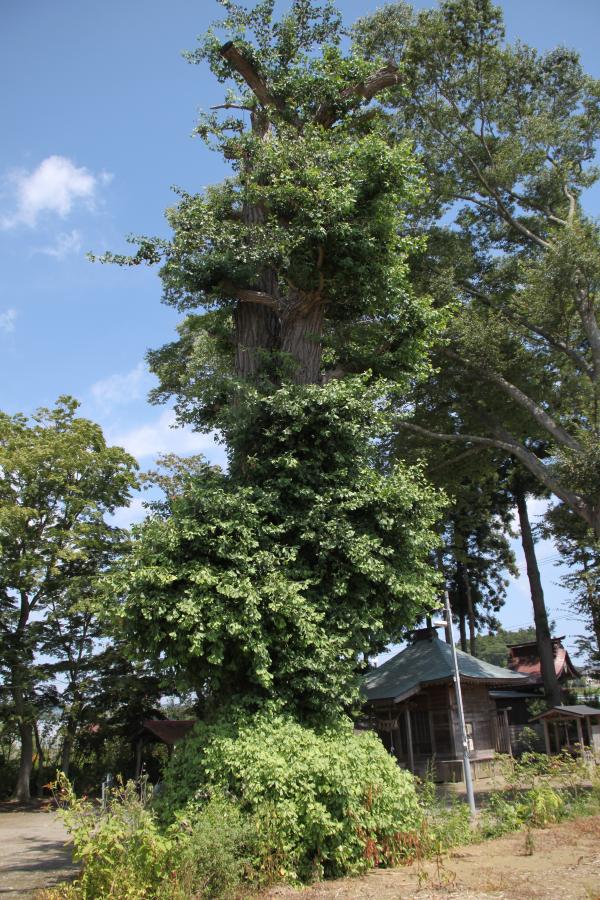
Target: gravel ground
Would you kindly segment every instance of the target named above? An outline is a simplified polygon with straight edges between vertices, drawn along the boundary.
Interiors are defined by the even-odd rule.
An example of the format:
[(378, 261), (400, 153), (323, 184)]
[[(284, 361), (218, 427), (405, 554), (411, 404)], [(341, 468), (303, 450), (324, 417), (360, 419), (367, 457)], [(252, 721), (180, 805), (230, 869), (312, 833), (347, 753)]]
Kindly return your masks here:
[(600, 815), (532, 832), (528, 843), (524, 831), (479, 844), (462, 847), (438, 861), (387, 870), (376, 870), (362, 878), (323, 882), (302, 891), (280, 886), (271, 889), (265, 896), (272, 900), (441, 900), (446, 897), (455, 900), (600, 900)]
[(38, 890), (49, 887), (72, 876), (78, 869), (71, 862), (70, 848), (66, 846), (67, 832), (56, 814), (45, 809), (14, 810), (7, 804), (0, 809), (0, 898), (32, 898)]

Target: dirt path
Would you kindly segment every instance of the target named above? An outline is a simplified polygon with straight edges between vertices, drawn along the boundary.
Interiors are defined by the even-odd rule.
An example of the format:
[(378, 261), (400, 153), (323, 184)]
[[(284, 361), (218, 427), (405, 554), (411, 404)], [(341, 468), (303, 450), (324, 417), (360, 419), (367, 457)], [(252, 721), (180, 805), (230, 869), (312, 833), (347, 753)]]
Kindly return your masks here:
[(43, 809), (22, 811), (14, 811), (4, 807), (0, 812), (0, 898), (32, 898), (37, 890), (51, 886), (70, 877), (77, 869), (72, 865), (70, 849), (64, 845), (67, 838), (66, 829), (54, 813)]
[(301, 892), (289, 888), (277, 887), (268, 892), (267, 897), (279, 900), (414, 900), (438, 900), (447, 896), (459, 900), (600, 900), (600, 815), (532, 832), (533, 846), (531, 855), (527, 855), (526, 838), (522, 832), (480, 844), (460, 848), (441, 862), (388, 870), (377, 870), (362, 878), (324, 882)]

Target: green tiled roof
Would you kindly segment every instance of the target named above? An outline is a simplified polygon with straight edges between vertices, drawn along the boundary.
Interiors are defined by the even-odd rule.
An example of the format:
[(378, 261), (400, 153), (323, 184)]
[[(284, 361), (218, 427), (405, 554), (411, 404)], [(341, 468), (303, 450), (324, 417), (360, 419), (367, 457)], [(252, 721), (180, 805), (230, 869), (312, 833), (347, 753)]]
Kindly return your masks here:
[[(406, 648), (384, 663), (364, 676), (362, 689), (368, 700), (396, 699), (414, 693), (422, 687), (430, 683), (452, 679), (453, 675), (452, 653), (450, 645), (436, 638), (418, 641)], [(466, 679), (499, 684), (527, 684), (527, 678), (520, 674), (478, 659), (457, 649), (459, 672)]]

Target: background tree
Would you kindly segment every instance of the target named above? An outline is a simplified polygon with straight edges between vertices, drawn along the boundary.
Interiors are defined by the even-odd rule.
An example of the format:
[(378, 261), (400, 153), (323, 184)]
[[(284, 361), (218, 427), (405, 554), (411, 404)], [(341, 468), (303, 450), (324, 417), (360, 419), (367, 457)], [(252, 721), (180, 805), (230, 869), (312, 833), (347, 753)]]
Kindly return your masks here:
[[(507, 575), (517, 572), (509, 540), (514, 501), (507, 491), (503, 471), (504, 455), (498, 451), (479, 447), (458, 452), (451, 443), (430, 443), (424, 446), (419, 434), (402, 430), (392, 434), (385, 451), (386, 459), (401, 459), (410, 463), (421, 462), (425, 476), (429, 482), (449, 498), (437, 527), (442, 539), (443, 550), (438, 552), (437, 566), (444, 571), (453, 615), (459, 626), (461, 648), (475, 654), (475, 632), (499, 627), (497, 616), (504, 602), (507, 585)], [(422, 404), (415, 416), (429, 427), (437, 427), (446, 414), (430, 404)]]
[(494, 633), (483, 635), (478, 635), (476, 641), (476, 656), (493, 664), (506, 667), (508, 659), (508, 648), (513, 645), (532, 641), (536, 639), (535, 627), (529, 627), (521, 629), (499, 629)]
[(579, 639), (583, 649), (594, 664), (600, 659), (600, 548), (597, 541), (592, 541), (586, 525), (563, 504), (559, 504), (547, 514), (543, 532), (546, 537), (551, 537), (560, 553), (561, 563), (568, 567), (568, 572), (561, 577), (561, 583), (569, 590), (570, 604), (574, 610), (581, 615), (588, 626), (588, 634)]
[(368, 58), (384, 54), (402, 65), (402, 88), (390, 102), (399, 139), (412, 135), (421, 154), (431, 192), (426, 214), (415, 215), (415, 230), (430, 237), (420, 266), (414, 271), (422, 286), (453, 311), (437, 361), (460, 409), (459, 427), (421, 436), (501, 449), (513, 456), (598, 536), (600, 526), (598, 479), (598, 394), (600, 383), (600, 333), (597, 316), (599, 237), (597, 226), (583, 213), (582, 194), (598, 178), (593, 162), (600, 126), (600, 91), (598, 83), (584, 73), (575, 52), (562, 48), (543, 54), (522, 44), (505, 45), (501, 9), (487, 0), (444, 0), (439, 9), (414, 12), (406, 3), (391, 4), (359, 22), (354, 37)]
[(18, 724), (22, 755), (14, 798), (23, 801), (29, 798), (35, 720), (34, 691), (39, 662), (37, 656), (45, 637), (44, 615), (62, 598), (70, 597), (71, 579), (88, 565), (88, 571), (108, 553), (112, 555), (125, 539), (124, 532), (107, 523), (104, 516), (128, 501), (135, 482), (135, 460), (119, 448), (107, 446), (100, 428), (91, 422), (76, 416), (77, 401), (63, 396), (53, 409), (40, 409), (33, 417), (0, 415), (0, 627), (2, 631), (1, 666), (7, 674), (13, 714)]

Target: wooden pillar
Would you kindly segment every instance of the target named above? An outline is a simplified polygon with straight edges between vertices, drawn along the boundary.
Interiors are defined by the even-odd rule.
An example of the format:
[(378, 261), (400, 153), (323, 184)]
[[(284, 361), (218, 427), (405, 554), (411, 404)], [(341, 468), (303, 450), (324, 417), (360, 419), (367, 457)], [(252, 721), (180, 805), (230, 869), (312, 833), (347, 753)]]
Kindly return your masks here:
[(558, 725), (556, 722), (553, 722), (553, 729), (555, 738), (556, 748), (556, 753), (560, 753), (561, 748), (561, 744)]
[(429, 709), (428, 716), (429, 727), (430, 737), (430, 742), (432, 751), (432, 755), (435, 756), (437, 751), (436, 745), (434, 724), (433, 721), (433, 712)]
[(577, 722), (578, 739), (580, 747), (580, 753), (583, 757), (585, 743), (584, 743), (582, 723), (581, 718), (577, 718), (576, 722)]
[(135, 775), (136, 780), (140, 778), (142, 767), (142, 754), (143, 746), (144, 742), (142, 737), (140, 737), (137, 742), (136, 747)]
[(588, 738), (588, 746), (593, 750), (592, 733), (591, 722), (591, 718), (588, 716), (586, 716), (586, 726)]
[(551, 755), (551, 749), (549, 728), (547, 720), (543, 719), (542, 721), (543, 725), (545, 742), (546, 750), (546, 755)]
[(503, 715), (504, 725), (506, 737), (507, 747), (508, 754), (512, 757), (512, 747), (510, 730), (508, 714), (508, 709), (502, 709)]
[(414, 757), (411, 722), (410, 717), (410, 711), (407, 706), (405, 709), (405, 719), (407, 740), (408, 758), (410, 771), (414, 773), (415, 769), (414, 761)]

